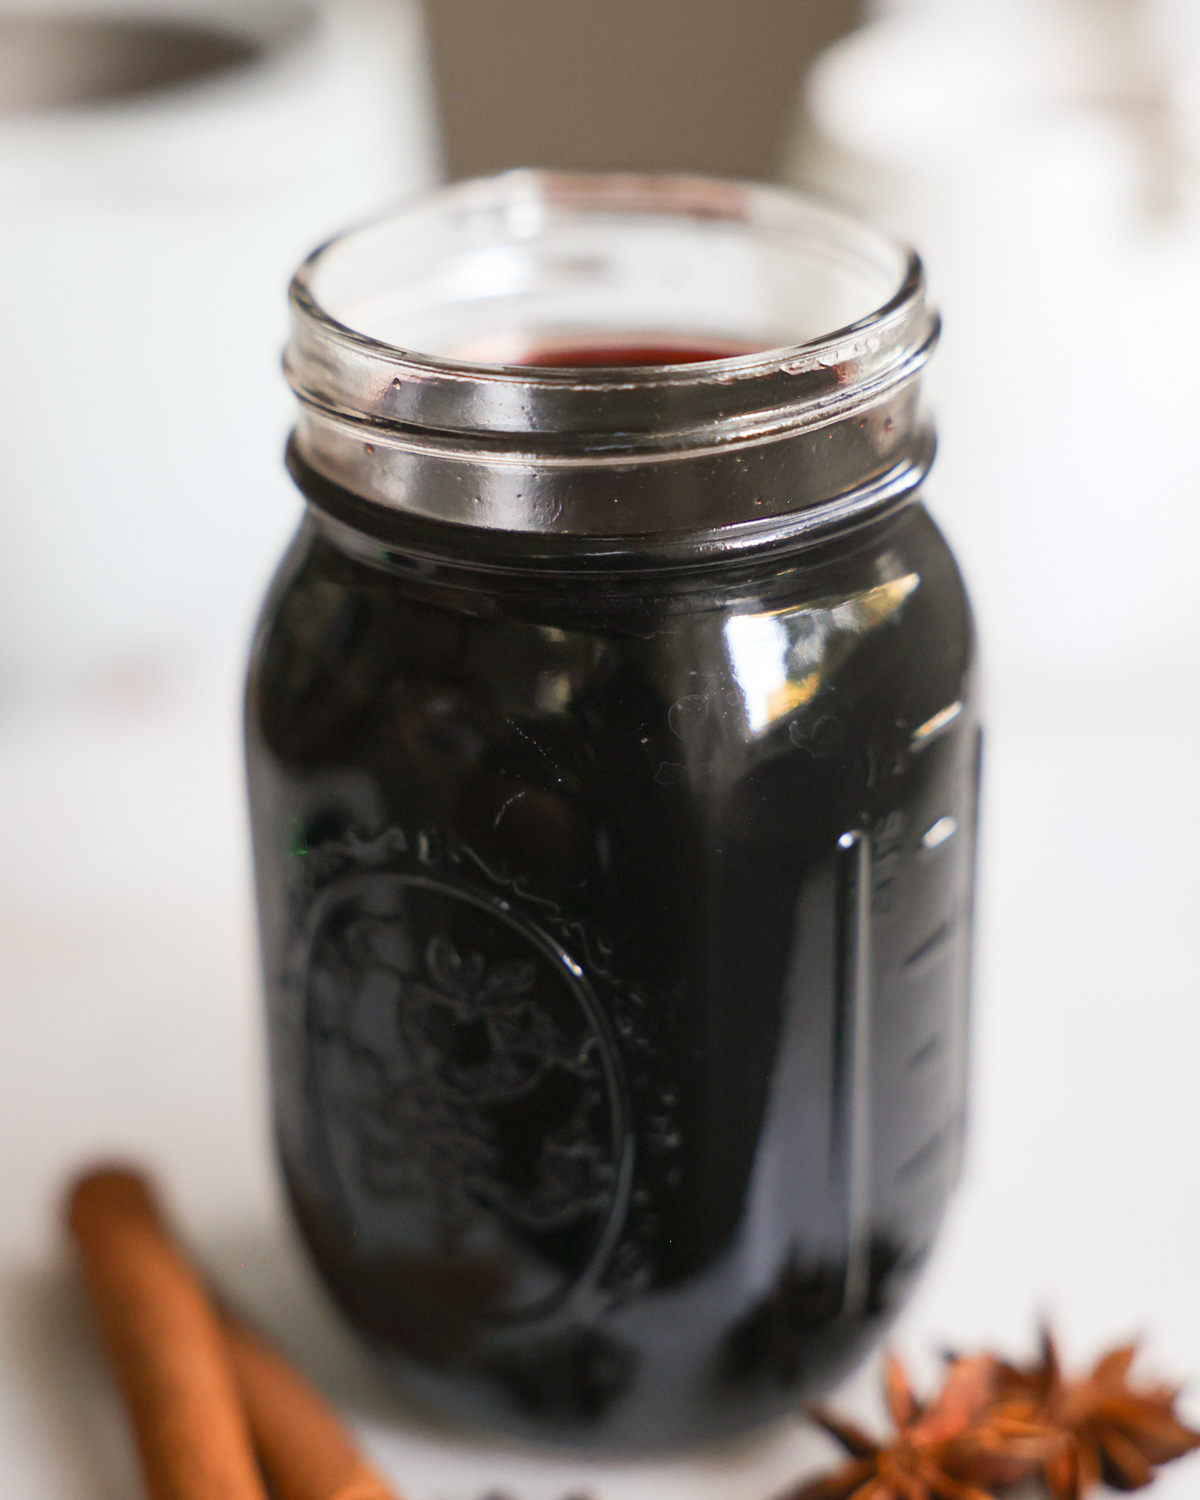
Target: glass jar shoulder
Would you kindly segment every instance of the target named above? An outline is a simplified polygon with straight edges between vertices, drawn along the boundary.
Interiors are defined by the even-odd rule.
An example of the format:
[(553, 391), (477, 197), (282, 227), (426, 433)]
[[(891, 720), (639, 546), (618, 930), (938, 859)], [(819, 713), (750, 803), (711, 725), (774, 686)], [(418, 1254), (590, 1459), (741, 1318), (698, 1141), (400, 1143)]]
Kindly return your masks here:
[[(652, 575), (587, 572), (493, 572), (395, 559), (375, 564), (338, 547), (315, 517), (306, 521), (268, 598), (251, 666), (250, 713), (274, 753), (297, 768), (356, 760), (379, 735), (393, 748), (430, 736), (462, 754), (514, 716), (596, 732), (624, 727), (665, 732), (666, 740), (646, 748), (647, 763), (661, 750), (665, 777), (723, 750), (744, 766), (783, 748), (828, 749), (863, 718), (890, 718), (897, 733), (914, 732), (967, 693), (974, 660), (974, 630), (962, 582), (947, 546), (923, 507), (911, 503), (881, 526), (783, 559)], [(398, 740), (392, 718), (418, 716)]]

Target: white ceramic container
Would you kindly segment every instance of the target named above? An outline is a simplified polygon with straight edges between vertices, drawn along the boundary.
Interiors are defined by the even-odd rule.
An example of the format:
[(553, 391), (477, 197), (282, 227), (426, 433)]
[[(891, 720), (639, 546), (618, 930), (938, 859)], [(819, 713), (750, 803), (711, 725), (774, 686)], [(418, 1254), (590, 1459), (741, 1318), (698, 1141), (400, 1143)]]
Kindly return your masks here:
[(1195, 440), (1195, 349), (1200, 339), (1197, 70), (1200, 45), (1193, 5), (1039, 2), (902, 6), (826, 51), (808, 76), (784, 175), (863, 204), (922, 250), (944, 318), (944, 338), (928, 380), (942, 444), (928, 494), (972, 581), (993, 676), (1017, 690), (1112, 692), (1131, 705), (1148, 677), (1190, 671), (1200, 639), (1200, 594), (1193, 580), (1200, 547), (1200, 444)]
[(290, 407), (277, 366), (286, 328), (286, 285), (297, 260), (332, 231), (437, 177), (437, 149), (425, 48), (416, 0), (54, 0), (53, 8), (0, 0), (0, 677), (0, 690), (109, 673), (152, 658), (204, 653), (244, 636), (267, 571), (296, 512), (280, 460)]

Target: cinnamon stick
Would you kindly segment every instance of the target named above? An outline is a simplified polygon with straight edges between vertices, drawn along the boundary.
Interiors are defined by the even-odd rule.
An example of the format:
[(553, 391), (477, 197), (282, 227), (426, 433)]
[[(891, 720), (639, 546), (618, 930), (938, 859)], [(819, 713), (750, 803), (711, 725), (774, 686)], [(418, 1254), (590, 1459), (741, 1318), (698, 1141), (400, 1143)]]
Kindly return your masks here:
[(260, 1459), (277, 1500), (397, 1500), (393, 1490), (363, 1459), (341, 1422), (314, 1389), (256, 1333), (227, 1313), (224, 1322), (232, 1364)]
[(131, 1415), (146, 1486), (151, 1500), (267, 1500), (221, 1326), (196, 1275), (171, 1243), (145, 1180), (131, 1170), (109, 1169), (89, 1174), (76, 1185), (68, 1200), (68, 1222), (81, 1251), (85, 1278), (96, 1308), (104, 1341)]

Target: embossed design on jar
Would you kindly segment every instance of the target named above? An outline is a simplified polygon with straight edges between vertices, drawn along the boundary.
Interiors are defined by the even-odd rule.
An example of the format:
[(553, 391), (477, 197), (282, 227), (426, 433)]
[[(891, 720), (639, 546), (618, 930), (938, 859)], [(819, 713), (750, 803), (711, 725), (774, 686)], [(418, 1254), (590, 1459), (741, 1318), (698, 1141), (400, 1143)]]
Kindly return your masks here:
[(474, 1317), (495, 1322), (545, 1317), (595, 1287), (617, 1243), (626, 1216), (632, 1172), (632, 1143), (619, 1061), (604, 1018), (584, 973), (566, 951), (506, 902), (427, 874), (378, 870), (339, 874), (315, 898), (307, 912), (306, 978), (311, 1081), (332, 1174), (360, 1254), (428, 1282), (455, 1268), (455, 1281), (476, 1287)]

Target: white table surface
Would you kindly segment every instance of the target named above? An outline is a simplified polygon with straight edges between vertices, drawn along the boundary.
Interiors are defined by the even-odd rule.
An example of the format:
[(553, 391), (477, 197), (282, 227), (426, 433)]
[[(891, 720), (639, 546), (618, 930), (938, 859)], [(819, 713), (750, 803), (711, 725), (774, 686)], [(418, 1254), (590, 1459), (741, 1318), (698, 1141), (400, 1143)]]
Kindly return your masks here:
[[(85, 701), (45, 702), (0, 712), (0, 812), (8, 853), (0, 868), (0, 1492), (9, 1500), (133, 1500), (140, 1492), (126, 1429), (71, 1273), (57, 1217), (64, 1181), (99, 1155), (136, 1156), (159, 1174), (179, 1229), (207, 1268), (355, 1420), (370, 1451), (412, 1500), (474, 1500), (496, 1489), (530, 1500), (580, 1493), (634, 1500), (768, 1496), (829, 1451), (799, 1425), (685, 1460), (614, 1468), (502, 1449), (424, 1424), (383, 1391), (317, 1288), (282, 1215), (270, 1152), (232, 667), (188, 677), (117, 684)], [(1176, 684), (1170, 713), (1155, 710), (1153, 683), (1075, 684), (1072, 701), (993, 699), (988, 744), (971, 1140), (965, 1181), (951, 1209), (934, 1258), (891, 1343), (928, 1372), (940, 1347), (994, 1342), (1019, 1354), (1030, 1352), (1038, 1316), (1051, 1313), (1070, 1357), (1081, 1362), (1111, 1340), (1143, 1334), (1155, 1372), (1200, 1380), (1200, 918), (1199, 683)], [(1168, 1469), (1155, 1492), (1163, 1500), (1200, 1495), (1200, 1458)], [(853, 1410), (872, 1411), (874, 1371), (863, 1371), (844, 1395)]]

